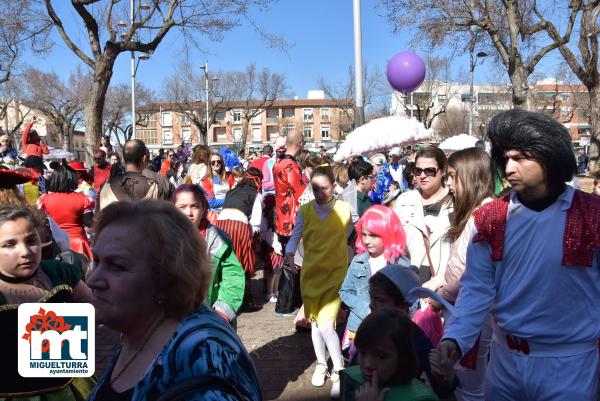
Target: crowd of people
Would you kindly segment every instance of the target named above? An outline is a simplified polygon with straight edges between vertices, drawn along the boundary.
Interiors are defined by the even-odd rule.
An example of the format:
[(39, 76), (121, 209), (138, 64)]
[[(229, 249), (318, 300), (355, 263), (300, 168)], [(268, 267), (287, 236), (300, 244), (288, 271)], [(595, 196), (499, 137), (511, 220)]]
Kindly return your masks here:
[[(462, 400), (597, 400), (600, 373), (599, 342), (600, 332), (600, 215), (600, 175), (595, 181), (592, 195), (568, 185), (581, 170), (565, 128), (544, 114), (513, 110), (498, 114), (487, 127), (491, 150), (479, 145), (449, 154), (434, 146), (388, 149), (384, 154), (356, 155), (336, 163), (324, 152), (314, 156), (304, 149), (303, 133), (293, 130), (244, 160), (227, 148), (218, 152), (202, 145), (160, 151), (153, 159), (143, 140), (129, 140), (118, 154), (104, 137), (88, 170), (81, 161), (43, 163), (47, 148), (29, 123), (23, 132), (23, 165), (7, 138), (0, 138), (1, 152), (16, 162), (0, 165), (0, 306), (6, 338), (16, 335), (16, 305), (27, 302), (92, 302), (97, 322), (121, 333), (121, 345), (101, 377), (41, 381), (17, 375), (16, 353), (6, 339), (3, 349), (16, 362), (0, 386), (0, 397), (16, 398), (42, 394), (53, 399), (96, 400), (164, 400), (177, 399), (262, 400), (261, 390), (254, 363), (235, 332), (239, 314), (256, 312), (264, 301), (274, 303), (277, 316), (293, 316), (296, 327), (310, 331), (316, 362), (310, 385), (320, 387), (331, 381), (331, 397), (357, 401), (458, 399)], [(258, 302), (252, 278), (263, 269), (263, 302)]]

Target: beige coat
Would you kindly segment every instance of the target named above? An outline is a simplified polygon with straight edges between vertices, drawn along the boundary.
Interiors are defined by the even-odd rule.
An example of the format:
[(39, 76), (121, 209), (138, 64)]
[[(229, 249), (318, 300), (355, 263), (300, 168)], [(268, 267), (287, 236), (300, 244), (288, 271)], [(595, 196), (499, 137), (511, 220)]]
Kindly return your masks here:
[[(422, 285), (434, 291), (443, 285), (446, 268), (450, 255), (451, 242), (447, 237), (447, 231), (450, 226), (450, 215), (453, 211), (451, 202), (444, 204), (439, 215), (432, 224), (426, 226), (421, 194), (416, 190), (410, 190), (400, 195), (396, 201), (393, 209), (399, 217), (407, 237), (407, 246), (408, 256), (412, 264), (418, 267), (423, 266), (429, 266), (424, 240), (428, 241), (430, 249), (430, 254), (435, 274), (429, 281)], [(449, 192), (446, 188), (444, 195)]]

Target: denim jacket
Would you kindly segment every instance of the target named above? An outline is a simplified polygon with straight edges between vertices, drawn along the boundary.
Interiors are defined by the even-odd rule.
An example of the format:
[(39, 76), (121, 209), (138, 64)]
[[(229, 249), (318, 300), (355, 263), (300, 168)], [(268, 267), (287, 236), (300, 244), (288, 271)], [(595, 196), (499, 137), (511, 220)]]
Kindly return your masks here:
[[(371, 271), (369, 263), (370, 253), (366, 252), (355, 256), (350, 264), (349, 268), (343, 283), (339, 292), (341, 300), (349, 309), (349, 316), (346, 328), (350, 331), (356, 332), (361, 322), (369, 313), (370, 298), (369, 295), (369, 280), (371, 276)], [(410, 266), (410, 262), (406, 257), (402, 257), (395, 261), (390, 261), (389, 264), (398, 264), (406, 267)]]

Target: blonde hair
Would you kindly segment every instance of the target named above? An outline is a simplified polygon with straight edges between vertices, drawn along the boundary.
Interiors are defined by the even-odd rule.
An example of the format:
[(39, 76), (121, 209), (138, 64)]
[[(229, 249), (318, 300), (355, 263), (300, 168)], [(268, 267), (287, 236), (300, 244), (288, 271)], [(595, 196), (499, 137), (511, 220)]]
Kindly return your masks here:
[(192, 313), (197, 310), (204, 300), (210, 283), (212, 270), (206, 243), (196, 228), (174, 205), (165, 201), (145, 200), (138, 202), (116, 202), (103, 209), (96, 223), (96, 238), (99, 238), (101, 232), (108, 226), (115, 223), (126, 224), (133, 229), (145, 233), (153, 233), (147, 237), (153, 251), (152, 257), (147, 259), (154, 261), (150, 267), (155, 274), (158, 287), (159, 298), (164, 302), (160, 305), (167, 316), (179, 319)]

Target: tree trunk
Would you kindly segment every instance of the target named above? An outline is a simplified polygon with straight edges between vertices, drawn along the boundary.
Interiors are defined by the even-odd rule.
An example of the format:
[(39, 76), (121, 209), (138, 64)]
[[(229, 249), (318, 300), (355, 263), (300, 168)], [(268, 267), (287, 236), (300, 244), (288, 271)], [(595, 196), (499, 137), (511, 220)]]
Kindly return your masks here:
[(588, 87), (590, 104), (590, 115), (589, 119), (591, 136), (591, 144), (589, 154), (589, 172), (591, 177), (596, 171), (600, 170), (600, 108), (597, 106), (600, 105), (600, 88), (597, 84), (591, 87)]
[(512, 101), (514, 107), (530, 111), (536, 111), (535, 96), (534, 91), (529, 86), (528, 81), (529, 73), (522, 67), (518, 67), (508, 73), (512, 86)]
[(244, 118), (244, 120), (242, 130), (241, 148), (240, 151), (244, 150), (244, 155), (246, 152), (246, 145), (248, 137), (249, 132), (249, 122), (250, 124), (249, 118)]
[(71, 149), (71, 126), (67, 121), (63, 121), (61, 124), (60, 128), (62, 132), (62, 149), (65, 151), (70, 151)]
[(107, 46), (100, 59), (96, 60), (96, 67), (89, 96), (85, 106), (85, 116), (84, 120), (85, 126), (85, 140), (86, 162), (89, 167), (93, 164), (93, 152), (98, 148), (101, 137), (103, 133), (103, 113), (106, 95), (110, 82), (112, 76), (114, 63), (118, 54)]

